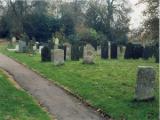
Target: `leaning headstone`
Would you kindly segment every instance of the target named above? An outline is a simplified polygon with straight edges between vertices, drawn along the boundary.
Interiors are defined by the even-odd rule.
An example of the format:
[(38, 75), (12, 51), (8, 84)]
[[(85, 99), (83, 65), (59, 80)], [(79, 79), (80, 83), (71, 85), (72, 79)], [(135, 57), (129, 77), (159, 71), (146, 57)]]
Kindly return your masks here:
[(154, 92), (155, 80), (156, 74), (154, 69), (152, 68), (154, 67), (148, 66), (139, 66), (138, 69), (137, 78), (137, 82), (135, 92), (135, 99), (138, 100), (149, 100), (154, 98)]
[(19, 52), (26, 52), (27, 50), (27, 46), (25, 41), (20, 40), (19, 43)]
[(65, 43), (64, 46), (64, 57), (65, 55), (64, 59), (67, 60), (71, 60), (71, 44), (69, 43)]
[(87, 44), (84, 48), (83, 62), (85, 64), (93, 64), (94, 62), (94, 53), (95, 49), (91, 46), (93, 45)]
[(44, 46), (39, 46), (39, 52), (41, 55), (41, 52)]
[(54, 49), (51, 54), (52, 54), (52, 60), (55, 66), (56, 64), (56, 66), (59, 65), (65, 64), (64, 63), (64, 50), (60, 49)]

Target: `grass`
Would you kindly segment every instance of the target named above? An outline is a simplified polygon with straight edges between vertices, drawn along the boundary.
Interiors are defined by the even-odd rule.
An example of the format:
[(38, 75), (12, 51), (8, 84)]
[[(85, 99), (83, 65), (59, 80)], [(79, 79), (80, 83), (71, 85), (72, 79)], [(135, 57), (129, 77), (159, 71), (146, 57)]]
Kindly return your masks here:
[(27, 94), (24, 90), (18, 89), (15, 87), (13, 85), (9, 80), (7, 76), (0, 70), (0, 120), (50, 120), (50, 118), (48, 114), (43, 110), (40, 107), (33, 99), (30, 95)]
[[(140, 59), (138, 60), (122, 60), (124, 59), (116, 60), (101, 60), (100, 58), (96, 58), (96, 64), (90, 65), (86, 65), (82, 64), (82, 61), (66, 61), (65, 65), (56, 67), (51, 62), (43, 63), (40, 62), (40, 55), (33, 56), (31, 57), (26, 54), (9, 52), (5, 51), (3, 46), (0, 51), (11, 57), (12, 57), (25, 64), (29, 67), (37, 71), (42, 74), (49, 79), (63, 86), (71, 91), (75, 94), (81, 97), (88, 102), (93, 106), (101, 109), (106, 113), (110, 115), (113, 119), (118, 120), (123, 120), (121, 119), (130, 120), (157, 120), (158, 118), (158, 64), (154, 63), (153, 59), (145, 61)], [(155, 92), (156, 100), (151, 102), (133, 102), (135, 89), (136, 80), (137, 66), (142, 65), (153, 66), (157, 72), (156, 87)]]

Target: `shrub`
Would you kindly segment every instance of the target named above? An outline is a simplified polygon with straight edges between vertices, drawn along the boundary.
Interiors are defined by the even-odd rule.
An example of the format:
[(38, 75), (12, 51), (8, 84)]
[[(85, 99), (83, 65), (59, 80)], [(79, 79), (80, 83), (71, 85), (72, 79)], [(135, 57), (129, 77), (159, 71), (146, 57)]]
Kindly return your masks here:
[(46, 46), (42, 49), (41, 54), (41, 60), (42, 62), (51, 61), (51, 49), (50, 51), (49, 47)]

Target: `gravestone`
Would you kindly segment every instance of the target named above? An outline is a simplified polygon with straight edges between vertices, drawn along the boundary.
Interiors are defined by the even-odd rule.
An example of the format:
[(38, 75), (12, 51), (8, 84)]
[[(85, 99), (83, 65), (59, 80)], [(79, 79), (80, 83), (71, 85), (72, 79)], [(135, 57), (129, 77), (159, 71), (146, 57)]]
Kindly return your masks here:
[(117, 59), (117, 44), (116, 43), (112, 43), (111, 46), (111, 58), (113, 59)]
[(41, 55), (41, 52), (44, 46), (39, 46), (39, 52)]
[(27, 50), (27, 46), (25, 41), (20, 40), (19, 43), (19, 52), (26, 52)]
[(12, 43), (16, 43), (16, 37), (12, 37)]
[(36, 51), (37, 50), (37, 46), (35, 44), (33, 47), (33, 51)]
[(64, 59), (67, 60), (71, 60), (71, 44), (69, 43), (65, 43), (64, 46)]
[(46, 46), (42, 48), (41, 53), (41, 61), (44, 62), (51, 61), (51, 52), (49, 48), (49, 47)]
[(79, 61), (80, 55), (79, 45), (77, 44), (72, 44), (71, 49), (71, 60), (74, 61)]
[(101, 46), (97, 46), (97, 55), (100, 56), (101, 54)]
[(52, 57), (51, 58), (54, 64), (54, 65), (58, 66), (56, 65), (60, 65), (64, 64), (64, 50), (60, 49), (56, 49), (52, 50), (52, 51), (51, 55), (52, 53)]
[(108, 42), (101, 45), (101, 58), (104, 59), (108, 59), (109, 55), (109, 46)]
[(108, 58), (111, 59), (111, 42), (109, 40), (108, 45)]
[(15, 49), (17, 49), (14, 51), (19, 52), (19, 45), (16, 45)]
[(154, 92), (155, 80), (156, 74), (154, 69), (152, 68), (154, 67), (148, 66), (140, 66), (138, 67), (137, 80), (135, 92), (135, 99), (138, 100), (148, 100), (154, 98)]
[(94, 62), (94, 54), (95, 50), (92, 45), (88, 44), (84, 47), (83, 63), (86, 64), (93, 64)]

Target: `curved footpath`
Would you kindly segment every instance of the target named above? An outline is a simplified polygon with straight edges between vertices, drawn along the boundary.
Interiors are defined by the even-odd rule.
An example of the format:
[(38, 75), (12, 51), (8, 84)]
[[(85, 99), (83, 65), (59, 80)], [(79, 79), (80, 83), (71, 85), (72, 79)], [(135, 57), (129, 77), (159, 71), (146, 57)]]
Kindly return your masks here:
[(10, 58), (4, 55), (0, 54), (0, 67), (10, 73), (21, 87), (26, 90), (39, 101), (40, 104), (46, 108), (47, 108), (48, 111), (59, 120), (106, 120), (106, 118), (101, 117), (99, 114), (92, 109), (84, 105), (79, 100), (72, 96), (68, 94), (63, 90), (42, 77), (31, 70), (16, 62)]

